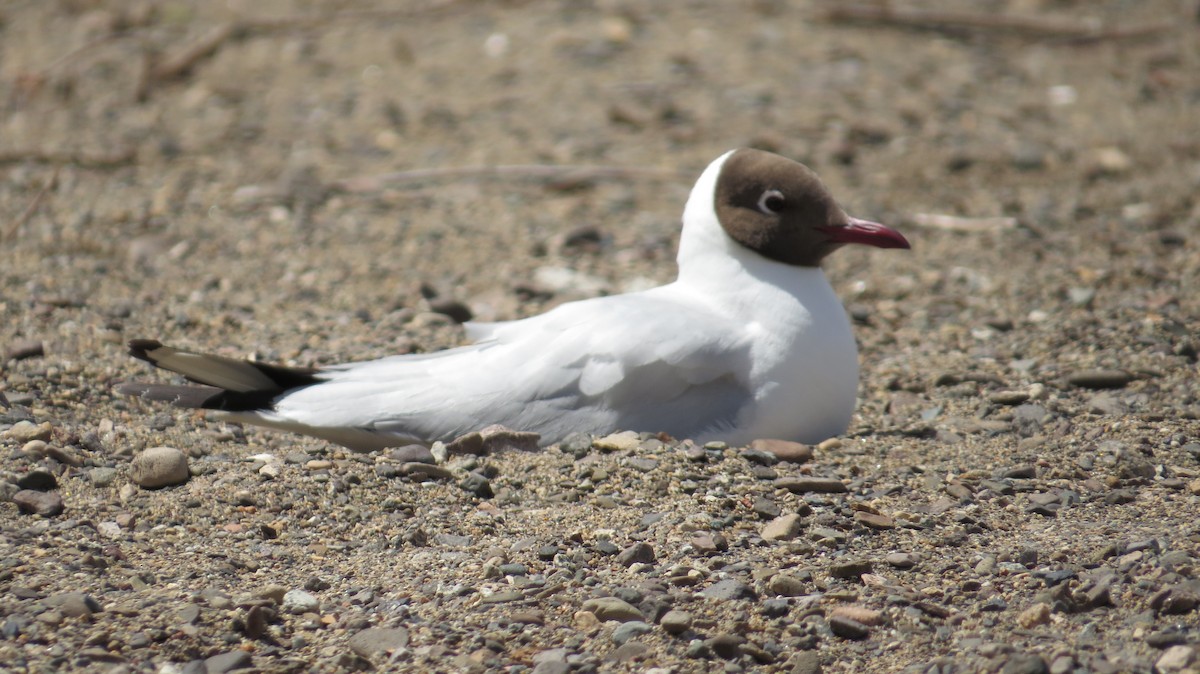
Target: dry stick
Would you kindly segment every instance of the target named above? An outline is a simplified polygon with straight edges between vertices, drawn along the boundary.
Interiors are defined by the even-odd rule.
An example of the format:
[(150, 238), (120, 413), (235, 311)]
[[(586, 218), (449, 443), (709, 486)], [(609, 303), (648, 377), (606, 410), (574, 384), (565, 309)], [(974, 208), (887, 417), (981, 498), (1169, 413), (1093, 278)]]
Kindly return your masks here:
[(642, 167), (619, 167), (605, 166), (525, 164), (513, 165), (446, 167), (408, 170), (369, 176), (362, 176), (336, 181), (330, 184), (331, 188), (342, 192), (357, 193), (375, 192), (391, 186), (406, 186), (439, 179), (516, 178), (531, 178), (565, 186), (603, 179), (621, 180), (634, 178), (677, 179), (685, 178), (693, 174), (679, 170)]
[(1174, 26), (1173, 22), (1163, 22), (1125, 28), (1105, 29), (1097, 22), (1051, 19), (1040, 17), (941, 11), (855, 4), (838, 4), (825, 9), (825, 19), (835, 22), (863, 22), (922, 29), (959, 29), (1009, 32), (1036, 38), (1051, 38), (1079, 42), (1141, 38), (1168, 31)]
[(0, 165), (27, 162), (33, 162), (58, 166), (65, 165), (73, 165), (85, 168), (106, 169), (121, 167), (133, 163), (137, 152), (132, 148), (126, 148), (112, 153), (101, 154), (66, 153), (38, 150), (22, 150), (0, 151)]
[(32, 217), (40, 206), (48, 192), (56, 186), (60, 169), (56, 166), (49, 180), (42, 187), (24, 210), (0, 235), (0, 240), (8, 240), (17, 235), (20, 230)]

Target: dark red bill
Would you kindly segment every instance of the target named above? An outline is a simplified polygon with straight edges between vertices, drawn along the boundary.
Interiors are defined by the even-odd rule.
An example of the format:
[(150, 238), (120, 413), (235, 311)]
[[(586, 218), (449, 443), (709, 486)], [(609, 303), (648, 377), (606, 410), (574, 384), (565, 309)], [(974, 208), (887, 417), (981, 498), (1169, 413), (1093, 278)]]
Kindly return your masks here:
[(896, 230), (881, 224), (850, 217), (847, 225), (843, 226), (831, 225), (817, 228), (829, 236), (830, 240), (837, 243), (860, 244), (883, 248), (898, 248), (907, 249), (912, 248), (906, 238)]

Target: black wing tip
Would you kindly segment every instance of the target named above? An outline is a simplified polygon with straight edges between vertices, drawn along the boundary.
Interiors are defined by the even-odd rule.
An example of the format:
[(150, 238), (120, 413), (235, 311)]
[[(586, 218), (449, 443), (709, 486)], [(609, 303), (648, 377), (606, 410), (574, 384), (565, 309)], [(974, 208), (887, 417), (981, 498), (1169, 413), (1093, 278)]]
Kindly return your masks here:
[(149, 339), (133, 339), (128, 342), (129, 354), (135, 358), (148, 362), (154, 363), (153, 359), (149, 354), (149, 352), (163, 347), (163, 344), (157, 340)]

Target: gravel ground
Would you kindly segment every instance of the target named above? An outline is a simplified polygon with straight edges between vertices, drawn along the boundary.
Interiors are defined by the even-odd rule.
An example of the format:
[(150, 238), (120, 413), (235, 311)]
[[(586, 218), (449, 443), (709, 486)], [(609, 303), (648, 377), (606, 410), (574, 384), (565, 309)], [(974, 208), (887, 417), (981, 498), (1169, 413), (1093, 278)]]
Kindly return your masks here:
[[(373, 11), (334, 2), (213, 3), (68, 0), (0, 6), (0, 394), (0, 671), (186, 672), (391, 670), (477, 672), (1200, 672), (1200, 292), (1200, 43), (1195, 2), (1049, 0), (891, 3), (900, 8), (983, 11), (979, 16), (904, 15), (879, 24), (834, 20), (815, 2), (421, 2)], [(152, 375), (123, 352), (127, 338), (152, 337), (198, 349), (305, 365), (448, 347), (463, 340), (456, 320), (520, 318), (564, 301), (669, 281), (681, 208), (698, 170), (724, 150), (749, 144), (802, 160), (819, 172), (849, 212), (897, 226), (913, 241), (913, 251), (840, 250), (826, 268), (855, 321), (863, 365), (860, 406), (849, 432), (814, 448), (776, 443), (731, 447), (647, 436), (578, 437), (542, 452), (488, 451), (478, 457), (412, 447), (359, 456), (314, 440), (230, 426), (113, 395), (114, 383)], [(548, 172), (529, 165), (608, 167), (605, 171)]]

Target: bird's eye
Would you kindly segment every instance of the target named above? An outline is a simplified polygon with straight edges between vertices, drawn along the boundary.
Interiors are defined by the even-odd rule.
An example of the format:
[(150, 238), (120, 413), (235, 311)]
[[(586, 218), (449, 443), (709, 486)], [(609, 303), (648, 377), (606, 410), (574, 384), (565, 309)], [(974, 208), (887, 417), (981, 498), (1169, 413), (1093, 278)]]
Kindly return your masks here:
[(772, 215), (779, 213), (785, 207), (785, 200), (783, 195), (779, 190), (771, 189), (765, 191), (760, 197), (757, 203), (757, 207), (762, 213)]

